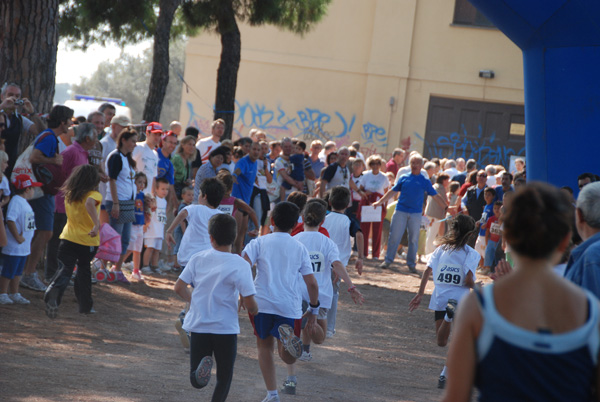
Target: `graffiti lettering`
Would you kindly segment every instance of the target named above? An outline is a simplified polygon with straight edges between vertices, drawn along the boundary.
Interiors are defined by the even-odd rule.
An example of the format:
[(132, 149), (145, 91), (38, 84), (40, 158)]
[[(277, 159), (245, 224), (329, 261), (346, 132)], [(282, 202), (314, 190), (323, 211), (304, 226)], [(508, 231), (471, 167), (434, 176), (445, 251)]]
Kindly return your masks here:
[(452, 133), (448, 136), (440, 136), (433, 142), (425, 142), (426, 157), (430, 158), (435, 157), (441, 158), (448, 157), (454, 158), (475, 159), (480, 167), (489, 164), (499, 164), (505, 166), (509, 166), (511, 155), (524, 155), (525, 151), (525, 146), (517, 150), (503, 144), (499, 141), (496, 141), (496, 134), (494, 133), (488, 137), (483, 137), (482, 132), (482, 127), (479, 125), (479, 131), (476, 137), (468, 136), (466, 129), (462, 126), (462, 133)]
[(369, 122), (365, 123), (367, 124), (363, 124), (363, 131), (361, 135), (362, 139), (364, 140), (363, 144), (368, 144), (373, 143), (381, 147), (386, 147), (387, 145), (386, 141), (387, 137), (386, 130), (382, 127), (377, 126)]

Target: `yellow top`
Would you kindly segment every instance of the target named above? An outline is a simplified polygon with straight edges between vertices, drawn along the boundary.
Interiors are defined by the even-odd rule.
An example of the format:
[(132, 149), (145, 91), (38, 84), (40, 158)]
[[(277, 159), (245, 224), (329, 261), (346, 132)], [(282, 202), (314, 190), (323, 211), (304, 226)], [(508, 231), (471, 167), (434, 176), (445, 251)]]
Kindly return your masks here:
[(86, 209), (85, 204), (88, 198), (93, 198), (96, 202), (96, 209), (99, 218), (102, 195), (96, 191), (91, 191), (84, 197), (82, 201), (74, 203), (67, 203), (65, 200), (65, 207), (67, 218), (67, 222), (60, 236), (60, 239), (68, 240), (74, 243), (86, 246), (99, 246), (100, 242), (99, 234), (93, 238), (88, 234), (93, 228), (94, 224)]

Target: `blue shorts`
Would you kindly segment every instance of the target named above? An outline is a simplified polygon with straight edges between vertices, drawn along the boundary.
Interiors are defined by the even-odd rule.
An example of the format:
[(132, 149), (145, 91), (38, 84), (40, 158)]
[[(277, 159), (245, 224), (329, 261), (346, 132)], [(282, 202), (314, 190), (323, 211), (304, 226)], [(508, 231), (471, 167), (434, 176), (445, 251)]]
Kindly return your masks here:
[[(270, 335), (278, 339), (280, 338), (278, 330), (279, 326), (283, 324), (287, 324), (294, 328), (296, 334), (296, 320), (273, 314), (263, 313), (259, 313), (255, 316), (249, 315), (252, 324), (254, 328), (254, 334), (261, 339), (267, 339)], [(299, 333), (295, 335), (299, 336)]]
[(14, 256), (2, 254), (3, 260), (3, 264), (1, 276), (8, 279), (12, 279), (16, 276), (20, 276), (22, 275), (27, 256)]
[(29, 200), (30, 205), (33, 210), (35, 218), (36, 230), (47, 231), (53, 232), (54, 226), (55, 197), (55, 196), (47, 194), (45, 194), (41, 197), (33, 200)]

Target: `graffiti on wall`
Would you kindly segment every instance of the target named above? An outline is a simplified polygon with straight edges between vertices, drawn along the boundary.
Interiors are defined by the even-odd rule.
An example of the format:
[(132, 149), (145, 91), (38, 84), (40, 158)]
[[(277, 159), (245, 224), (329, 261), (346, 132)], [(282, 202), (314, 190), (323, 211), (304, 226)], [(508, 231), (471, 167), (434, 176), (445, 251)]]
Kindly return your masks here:
[[(478, 134), (470, 137), (462, 124), (460, 133), (454, 132), (446, 136), (444, 135), (437, 136), (434, 141), (425, 141), (424, 156), (428, 158), (436, 157), (441, 158), (449, 157), (454, 158), (475, 159), (479, 166), (485, 166), (489, 164), (497, 164), (509, 167), (511, 155), (516, 155), (521, 156), (525, 154), (525, 146), (512, 148), (499, 139), (494, 131), (490, 136), (483, 136), (483, 130), (480, 124), (478, 128)], [(418, 138), (423, 139), (419, 135)]]
[[(328, 112), (318, 108), (308, 107), (292, 111), (286, 110), (280, 105), (273, 109), (261, 104), (248, 101), (242, 103), (236, 100), (236, 111), (232, 135), (234, 139), (246, 136), (251, 128), (257, 128), (263, 130), (271, 140), (280, 139), (287, 136), (300, 139), (308, 143), (317, 139), (323, 142), (334, 141), (338, 146), (349, 145), (352, 131), (356, 125), (356, 114), (344, 114), (338, 111)], [(365, 144), (371, 144), (377, 147), (387, 147), (387, 134), (386, 129), (370, 122), (362, 124), (361, 142)], [(209, 136), (211, 132), (210, 128), (212, 117), (203, 116), (197, 112), (191, 102), (186, 102), (189, 114), (187, 125), (198, 128), (202, 136)]]

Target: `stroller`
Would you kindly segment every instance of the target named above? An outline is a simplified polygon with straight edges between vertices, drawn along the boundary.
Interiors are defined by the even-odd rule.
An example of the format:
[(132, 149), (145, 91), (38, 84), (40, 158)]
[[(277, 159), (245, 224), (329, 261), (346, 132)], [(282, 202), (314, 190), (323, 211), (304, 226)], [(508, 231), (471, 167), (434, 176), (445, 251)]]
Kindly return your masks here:
[(100, 282), (116, 282), (116, 274), (108, 269), (108, 262), (116, 263), (119, 259), (122, 251), (121, 242), (121, 237), (109, 224), (105, 223), (101, 225), (99, 234), (100, 236), (100, 244), (94, 259), (91, 261), (92, 272), (95, 279)]

